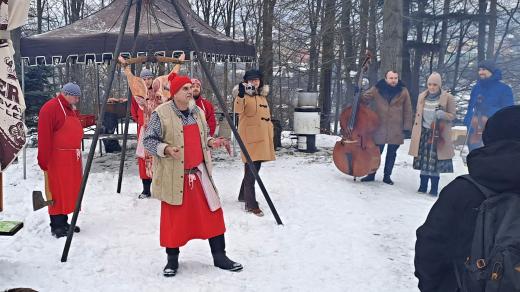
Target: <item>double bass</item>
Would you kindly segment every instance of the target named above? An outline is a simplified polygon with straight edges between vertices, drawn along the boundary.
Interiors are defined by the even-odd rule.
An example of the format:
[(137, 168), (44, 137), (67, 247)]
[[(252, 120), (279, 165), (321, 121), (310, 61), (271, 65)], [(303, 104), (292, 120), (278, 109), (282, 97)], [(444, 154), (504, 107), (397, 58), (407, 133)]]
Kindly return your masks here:
[(375, 172), (379, 168), (380, 162), (380, 152), (379, 148), (374, 142), (372, 136), (379, 126), (379, 119), (376, 113), (360, 101), (362, 90), (362, 83), (364, 74), (366, 74), (371, 58), (370, 52), (367, 52), (365, 59), (362, 65), (362, 71), (359, 75), (358, 86), (358, 92), (355, 94), (353, 104), (347, 107), (341, 112), (340, 119), (340, 123), (342, 139), (336, 142), (333, 152), (333, 159), (335, 166), (342, 172), (355, 178), (360, 177)]

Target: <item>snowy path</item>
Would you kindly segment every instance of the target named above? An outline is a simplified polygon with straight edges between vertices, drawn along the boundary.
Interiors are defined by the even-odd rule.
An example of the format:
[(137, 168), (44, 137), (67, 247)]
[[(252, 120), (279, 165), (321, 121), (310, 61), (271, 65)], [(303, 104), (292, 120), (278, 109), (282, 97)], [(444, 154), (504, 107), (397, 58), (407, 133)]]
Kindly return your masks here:
[[(36, 149), (28, 149), (28, 180), (22, 180), (22, 164), (12, 165), (4, 175), (4, 212), (0, 214), (0, 220), (22, 220), (26, 226), (14, 237), (0, 237), (0, 288), (29, 287), (41, 291), (320, 291), (417, 291), (413, 270), (415, 230), (424, 220), (435, 198), (415, 193), (418, 183), (418, 172), (412, 169), (407, 144), (400, 148), (393, 177), (395, 185), (389, 186), (380, 182), (382, 174), (378, 173), (376, 182), (365, 184), (356, 182), (338, 172), (331, 162), (330, 153), (336, 137), (319, 136), (321, 151), (314, 154), (304, 154), (285, 149), (278, 153), (278, 161), (263, 164), (260, 174), (285, 225), (277, 226), (259, 189), (257, 195), (266, 216), (261, 218), (245, 213), (236, 199), (242, 176), (243, 166), (238, 158), (217, 159), (214, 175), (222, 198), (227, 229), (227, 255), (246, 266), (242, 273), (231, 273), (214, 268), (207, 242), (196, 239), (181, 249), (179, 273), (174, 279), (166, 279), (161, 275), (166, 256), (158, 241), (160, 203), (155, 200), (138, 200), (137, 196), (141, 189), (132, 150), (126, 166), (122, 195), (116, 193), (117, 174), (119, 155), (107, 155), (95, 158), (78, 224), (82, 229), (81, 233), (75, 234), (67, 263), (61, 263), (60, 258), (65, 240), (51, 237), (46, 210), (32, 211), (31, 190), (43, 188), (42, 176), (36, 163)], [(457, 174), (466, 172), (458, 156), (454, 161)], [(447, 184), (456, 174), (441, 176), (441, 186)]]

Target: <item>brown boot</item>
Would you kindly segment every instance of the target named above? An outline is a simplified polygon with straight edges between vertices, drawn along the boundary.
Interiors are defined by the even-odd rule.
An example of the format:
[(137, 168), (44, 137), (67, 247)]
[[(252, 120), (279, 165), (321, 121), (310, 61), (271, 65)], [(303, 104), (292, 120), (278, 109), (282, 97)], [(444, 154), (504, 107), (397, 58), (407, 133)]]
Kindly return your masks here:
[(259, 208), (251, 208), (246, 210), (248, 211), (246, 212), (251, 213), (259, 217), (263, 217), (264, 215), (263, 211)]

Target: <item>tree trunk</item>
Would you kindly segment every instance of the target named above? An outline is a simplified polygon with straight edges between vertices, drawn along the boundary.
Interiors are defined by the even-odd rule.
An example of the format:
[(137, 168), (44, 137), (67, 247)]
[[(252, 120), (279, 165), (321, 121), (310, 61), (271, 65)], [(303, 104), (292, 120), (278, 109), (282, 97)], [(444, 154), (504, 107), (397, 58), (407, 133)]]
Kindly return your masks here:
[(487, 52), (487, 59), (494, 59), (495, 51), (495, 39), (497, 24), (497, 0), (491, 0), (490, 3), (489, 25), (488, 35)]
[(368, 49), (374, 54), (372, 64), (369, 68), (368, 76), (369, 76), (370, 85), (374, 85), (378, 80), (378, 74), (377, 49), (377, 29), (376, 31), (377, 23), (377, 0), (370, 0), (369, 22), (368, 43)]
[(487, 0), (479, 0), (479, 11), (478, 34), (478, 61), (484, 60), (486, 56), (485, 46), (486, 44), (486, 30), (487, 18), (486, 14), (487, 8)]
[(42, 30), (43, 24), (43, 13), (46, 1), (38, 0), (36, 2), (36, 8), (37, 26), (37, 34), (40, 34), (44, 31)]
[(320, 126), (323, 132), (330, 133), (331, 119), (331, 97), (332, 75), (332, 70), (334, 59), (334, 49), (335, 27), (335, 0), (324, 0), (324, 22), (322, 23), (323, 31), (322, 56), (322, 62), (320, 78), (320, 92), (321, 110), (322, 108)]
[[(402, 42), (404, 45), (402, 49), (402, 67), (399, 78), (406, 84), (411, 84), (411, 68), (410, 53), (409, 49), (406, 45), (407, 40), (407, 36), (409, 32), (410, 23), (409, 18), (410, 20), (410, 0), (403, 0), (403, 20), (402, 25), (403, 31)], [(388, 69), (381, 69), (381, 74), (384, 74)]]
[[(448, 31), (449, 19), (448, 18), (444, 18), (442, 22), (441, 30), (441, 34), (439, 44), (439, 53), (438, 58), (437, 71), (442, 75), (444, 75), (445, 62), (445, 58), (447, 47), (447, 35)], [(447, 15), (450, 11), (450, 5), (451, 0), (444, 0), (443, 11), (443, 15)]]
[(359, 37), (359, 46), (360, 44), (359, 50), (357, 68), (357, 73), (356, 75), (358, 78), (362, 70), (361, 66), (366, 54), (367, 44), (368, 25), (369, 13), (369, 7), (370, 1), (366, 0), (361, 3), (359, 18), (360, 18)]
[[(414, 50), (414, 56), (412, 73), (411, 78), (411, 82), (408, 87), (412, 101), (412, 104), (415, 105), (417, 97), (419, 93), (419, 85), (421, 77), (421, 68), (423, 55), (423, 51), (422, 46), (416, 46)], [(416, 38), (416, 42), (419, 44), (423, 43), (423, 22), (419, 20), (415, 22), (416, 34), (417, 32)], [(421, 15), (425, 12), (425, 5), (427, 4), (422, 0), (418, 2), (418, 14)]]
[(317, 91), (317, 81), (319, 58), (319, 51), (318, 46), (319, 40), (317, 31), (320, 18), (321, 10), (321, 0), (310, 0), (312, 1), (307, 1), (309, 14), (310, 34), (309, 64), (309, 80), (307, 86), (307, 91)]
[(341, 77), (342, 59), (341, 57), (343, 53), (344, 48), (343, 50), (344, 45), (340, 43), (340, 56), (337, 60), (336, 63), (336, 78), (335, 105), (335, 112), (334, 133), (336, 135), (338, 135), (338, 131), (339, 115), (341, 108), (342, 87), (341, 82)]
[(264, 0), (263, 6), (263, 10), (262, 43), (262, 51), (260, 57), (260, 68), (264, 75), (264, 84), (271, 84), (273, 75), (273, 44), (272, 35), (274, 7), (276, 3), (276, 0)]
[(73, 23), (78, 20), (82, 18), (81, 12), (82, 12), (84, 4), (84, 0), (71, 0), (70, 5), (70, 22)]
[(346, 90), (345, 97), (341, 105), (342, 107), (347, 104), (349, 100), (353, 97), (355, 89), (354, 88), (353, 81), (350, 75), (350, 71), (354, 69), (355, 63), (354, 65), (355, 56), (356, 56), (353, 45), (353, 39), (351, 27), (352, 1), (349, 0), (342, 1), (341, 24), (341, 30), (343, 34), (342, 40), (343, 38), (344, 54), (340, 57), (344, 57), (343, 64), (344, 62), (345, 71), (343, 77), (345, 81), (346, 85)]
[(457, 52), (455, 58), (455, 67), (454, 71), (452, 87), (451, 90), (452, 94), (456, 94), (456, 87), (458, 82), (459, 74), (460, 62), (463, 44), (464, 44), (464, 37), (466, 34), (467, 29), (471, 26), (470, 25), (469, 23), (466, 27), (461, 21), (459, 32), (460, 30), (457, 48)]
[(400, 73), (402, 68), (403, 36), (403, 0), (384, 1), (383, 30), (383, 36), (381, 52), (381, 74), (389, 70), (395, 70)]

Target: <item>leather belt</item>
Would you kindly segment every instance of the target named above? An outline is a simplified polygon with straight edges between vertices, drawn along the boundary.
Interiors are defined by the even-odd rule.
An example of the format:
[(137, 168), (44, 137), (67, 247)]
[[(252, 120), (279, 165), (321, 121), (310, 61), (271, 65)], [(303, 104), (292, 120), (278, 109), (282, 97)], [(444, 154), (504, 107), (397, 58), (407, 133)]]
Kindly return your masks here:
[(194, 167), (196, 168), (186, 169), (184, 169), (184, 174), (194, 174), (198, 172), (199, 171), (198, 168)]

